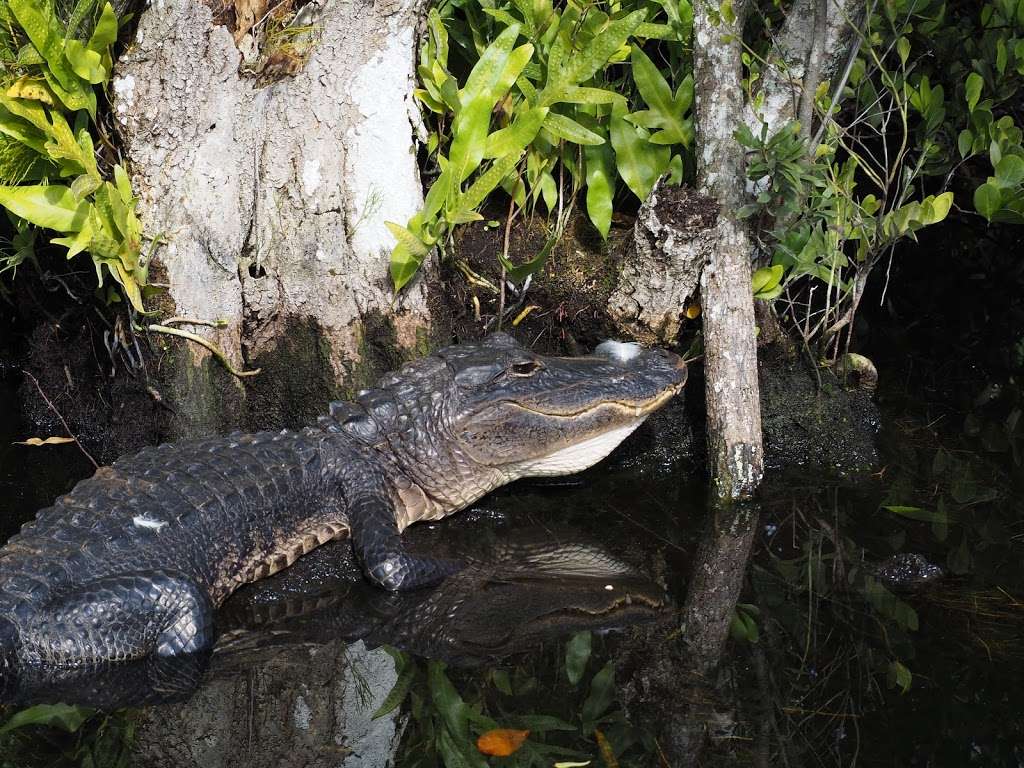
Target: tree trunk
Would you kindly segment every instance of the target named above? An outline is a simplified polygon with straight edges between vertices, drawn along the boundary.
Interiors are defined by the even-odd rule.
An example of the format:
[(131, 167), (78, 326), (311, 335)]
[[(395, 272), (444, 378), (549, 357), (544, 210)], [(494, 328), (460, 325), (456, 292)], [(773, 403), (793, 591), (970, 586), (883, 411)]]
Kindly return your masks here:
[(265, 651), (249, 664), (218, 671), (218, 656), (203, 687), (184, 702), (141, 710), (132, 764), (140, 768), (174, 766), (178, 768), (350, 768), (392, 765), (402, 735), (398, 710), (376, 719), (371, 718), (397, 682), (393, 659), (382, 649), (368, 650), (361, 641), (351, 644), (338, 640), (318, 646), (287, 646), (274, 656)]
[(239, 71), (241, 56), (228, 29), (214, 24), (210, 9), (198, 0), (161, 0), (143, 12), (134, 45), (122, 56), (114, 82), (115, 112), (147, 234), (164, 236), (153, 274), (167, 286), (167, 298), (149, 302), (161, 313), (217, 323), (222, 327), (180, 326), (215, 343), (236, 367), (262, 367), (261, 375), (234, 380), (201, 346), (163, 336), (173, 353), (163, 373), (174, 401), (176, 437), (187, 436), (235, 426), (294, 426), (311, 418), (345, 381), (356, 389), (424, 340), (429, 318), (422, 281), (394, 299), (388, 276), (388, 252), (393, 242), (383, 222), (405, 222), (421, 205), (422, 195), (412, 138), (417, 114), (411, 102), (416, 33), (422, 9), (420, 0), (322, 3), (309, 59), (297, 73), (268, 84)]
[(698, 191), (718, 201), (720, 209), (711, 256), (701, 280), (704, 327), (705, 369), (709, 458), (715, 492), (719, 498), (735, 500), (752, 496), (764, 474), (754, 312), (751, 281), (751, 244), (744, 225), (734, 216), (745, 200), (745, 160), (742, 148), (732, 136), (743, 117), (744, 97), (741, 82), (742, 29), (746, 2), (734, 3), (736, 17), (731, 25), (707, 4), (699, 4), (694, 15), (694, 72), (698, 157)]

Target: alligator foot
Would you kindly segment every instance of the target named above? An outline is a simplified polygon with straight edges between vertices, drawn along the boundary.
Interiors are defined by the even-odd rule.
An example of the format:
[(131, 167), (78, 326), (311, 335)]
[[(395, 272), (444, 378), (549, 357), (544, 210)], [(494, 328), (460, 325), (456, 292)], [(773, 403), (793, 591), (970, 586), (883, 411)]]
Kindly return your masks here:
[(366, 485), (347, 495), (352, 540), (355, 553), (361, 563), (367, 577), (375, 585), (390, 591), (409, 590), (435, 585), (449, 576), (462, 570), (466, 565), (455, 561), (420, 557), (406, 553), (400, 535), (393, 505), (381, 485)]
[(153, 655), (167, 657), (203, 651), (212, 646), (214, 635), (213, 609), (210, 599), (198, 585), (182, 575), (164, 571), (148, 571), (105, 577), (56, 595), (43, 610), (35, 612), (29, 621), (19, 628), (20, 651), (24, 660), (50, 666), (82, 666), (108, 661), (127, 661)]

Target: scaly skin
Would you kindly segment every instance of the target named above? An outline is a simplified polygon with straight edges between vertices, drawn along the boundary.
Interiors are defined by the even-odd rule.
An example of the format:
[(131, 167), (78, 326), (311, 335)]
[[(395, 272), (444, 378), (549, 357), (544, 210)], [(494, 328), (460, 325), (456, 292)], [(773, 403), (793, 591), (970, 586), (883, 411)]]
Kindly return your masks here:
[(684, 385), (685, 368), (676, 356), (661, 351), (641, 352), (622, 362), (605, 357), (543, 358), (496, 333), (481, 343), (452, 346), (388, 376), (354, 403), (335, 403), (317, 427), (295, 432), (240, 434), (149, 448), (101, 469), (23, 527), (0, 551), (0, 673), (26, 665), (72, 667), (198, 652), (210, 648), (214, 635), (213, 611), (240, 585), (275, 572), (327, 540), (348, 534), (370, 581), (391, 591), (433, 584), (460, 569), (456, 563), (411, 556), (403, 548), (399, 533), (412, 521), (439, 518), (463, 508), (496, 487), (522, 476), (564, 474), (593, 464)]

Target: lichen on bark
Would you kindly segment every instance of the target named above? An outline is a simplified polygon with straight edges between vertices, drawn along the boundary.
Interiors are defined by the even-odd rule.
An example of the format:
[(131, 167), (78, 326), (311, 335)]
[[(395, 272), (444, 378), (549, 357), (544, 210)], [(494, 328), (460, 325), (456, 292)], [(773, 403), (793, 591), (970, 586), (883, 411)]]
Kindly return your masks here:
[[(373, 311), (389, 315), (399, 345), (412, 349), (429, 321), (424, 287), (417, 283), (395, 298), (388, 279), (388, 252), (392, 244), (383, 221), (405, 221), (420, 208), (422, 195), (415, 155), (411, 98), (417, 26), (423, 6), (419, 0), (384, 3), (335, 2), (323, 4), (316, 22), (317, 42), (301, 72), (265, 86), (239, 73), (240, 54), (228, 29), (214, 24), (210, 9), (199, 0), (159, 0), (142, 14), (134, 43), (120, 60), (114, 84), (116, 119), (137, 192), (145, 230), (167, 239), (156, 255), (166, 268), (167, 286), (177, 314), (207, 320), (226, 320), (224, 328), (192, 328), (216, 343), (237, 367), (270, 354), (295, 325), (316, 329), (323, 354), (302, 356), (308, 378), (343, 381), (360, 355), (361, 318)], [(169, 377), (184, 385), (175, 395), (192, 411), (173, 425), (177, 437), (221, 427), (207, 376), (180, 373)], [(193, 347), (179, 357), (179, 366), (200, 367), (209, 353)], [(226, 397), (245, 398), (246, 390), (240, 385)]]

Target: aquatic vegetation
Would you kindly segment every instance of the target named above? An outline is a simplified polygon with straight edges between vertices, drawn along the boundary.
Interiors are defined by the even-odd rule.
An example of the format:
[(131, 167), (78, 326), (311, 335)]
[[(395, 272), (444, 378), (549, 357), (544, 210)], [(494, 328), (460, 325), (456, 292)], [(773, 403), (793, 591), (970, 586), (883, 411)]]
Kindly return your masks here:
[[(399, 679), (377, 717), (407, 702), (411, 718), (399, 752), (401, 766), (481, 767), (489, 765), (484, 755), (504, 758), (499, 764), (521, 768), (548, 768), (552, 765), (650, 766), (657, 764), (658, 747), (649, 733), (628, 723), (617, 705), (613, 662), (602, 662), (591, 653), (594, 641), (589, 631), (575, 634), (565, 645), (545, 649), (539, 656), (508, 666), (469, 670), (452, 669), (437, 661), (423, 661), (391, 649)], [(546, 669), (553, 665), (559, 670), (554, 680)]]
[(56, 704), (35, 706), (10, 713), (0, 724), (0, 768), (32, 768), (44, 766), (48, 768), (126, 768), (130, 765), (130, 751), (134, 736), (134, 727), (131, 714), (127, 712), (105, 714), (83, 707)]
[(7, 212), (15, 232), (11, 248), (0, 256), (0, 274), (14, 274), (20, 265), (35, 258), (38, 230), (57, 232), (51, 243), (65, 248), (69, 259), (83, 252), (91, 256), (101, 292), (108, 276), (119, 289), (108, 287), (103, 296), (110, 302), (124, 296), (136, 311), (143, 311), (143, 292), (148, 282), (148, 260), (142, 252), (143, 238), (128, 174), (118, 162), (98, 119), (96, 89), (108, 86), (113, 66), (112, 51), (122, 22), (111, 3), (89, 0), (70, 6), (50, 0), (41, 4), (28, 0), (4, 0), (0, 5), (0, 204)]

